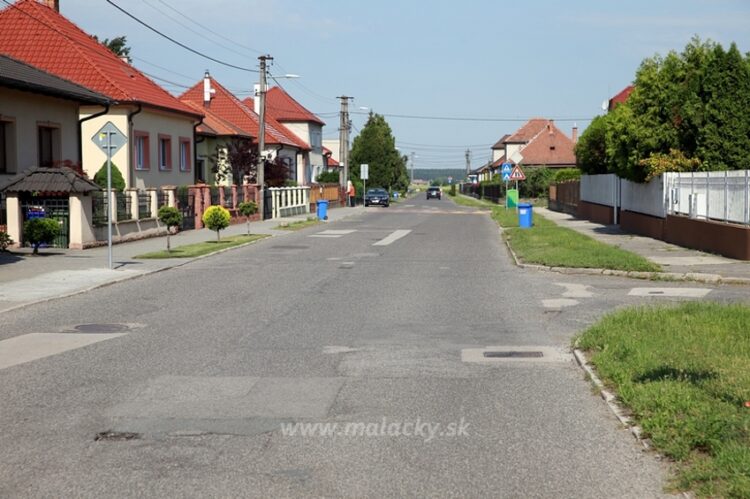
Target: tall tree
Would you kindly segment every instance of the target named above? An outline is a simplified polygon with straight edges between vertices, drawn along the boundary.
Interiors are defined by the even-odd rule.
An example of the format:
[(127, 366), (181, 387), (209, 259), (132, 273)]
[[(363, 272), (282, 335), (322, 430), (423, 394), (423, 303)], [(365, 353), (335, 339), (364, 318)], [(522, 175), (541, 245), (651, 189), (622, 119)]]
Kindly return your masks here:
[(360, 178), (360, 164), (369, 164), (369, 176), (368, 185), (398, 190), (405, 190), (408, 186), (408, 177), (406, 165), (406, 156), (401, 156), (395, 145), (395, 140), (390, 127), (383, 116), (370, 112), (367, 122), (359, 135), (354, 139), (350, 157), (352, 176), (358, 179)]
[[(101, 43), (105, 46), (116, 55), (119, 57), (126, 57), (128, 62), (132, 62), (132, 59), (130, 57), (130, 52), (131, 48), (127, 45), (126, 36), (124, 35), (111, 39), (105, 38)], [(98, 42), (98, 39), (95, 35), (94, 37)]]

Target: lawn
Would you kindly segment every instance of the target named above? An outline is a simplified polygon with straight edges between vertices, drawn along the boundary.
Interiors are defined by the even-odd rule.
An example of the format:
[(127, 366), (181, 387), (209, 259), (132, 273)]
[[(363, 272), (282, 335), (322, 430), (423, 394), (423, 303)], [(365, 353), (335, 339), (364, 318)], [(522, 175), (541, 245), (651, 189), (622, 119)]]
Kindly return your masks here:
[(180, 246), (173, 248), (169, 253), (165, 250), (142, 254), (135, 257), (137, 259), (154, 259), (177, 258), (192, 258), (212, 253), (221, 250), (249, 243), (268, 237), (267, 235), (253, 234), (248, 235), (243, 235), (227, 237), (218, 242), (214, 240)]
[(633, 418), (641, 427), (656, 449), (678, 463), (674, 486), (680, 490), (692, 490), (702, 497), (750, 497), (750, 362), (750, 306), (695, 302), (673, 307), (643, 307), (613, 313), (583, 333), (578, 340), (578, 347), (586, 350), (603, 381), (617, 393), (622, 403), (632, 411)]
[(505, 236), (519, 259), (525, 263), (532, 263), (555, 267), (586, 268), (600, 268), (613, 270), (659, 272), (659, 266), (639, 255), (595, 240), (574, 230), (558, 226), (553, 222), (535, 214), (533, 216), (533, 228), (519, 229), (517, 210), (496, 206), (492, 209), (492, 216), (505, 230)]
[(485, 200), (481, 200), (468, 196), (467, 196), (458, 193), (455, 197), (449, 197), (457, 204), (463, 206), (482, 208), (490, 208), (498, 206), (490, 201)]

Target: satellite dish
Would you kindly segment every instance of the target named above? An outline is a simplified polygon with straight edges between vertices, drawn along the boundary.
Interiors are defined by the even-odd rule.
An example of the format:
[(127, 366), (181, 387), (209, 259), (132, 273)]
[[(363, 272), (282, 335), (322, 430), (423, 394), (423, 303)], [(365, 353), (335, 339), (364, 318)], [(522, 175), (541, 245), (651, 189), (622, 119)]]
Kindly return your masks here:
[(608, 101), (606, 100), (604, 100), (601, 105), (601, 109), (604, 111), (607, 111), (608, 109)]

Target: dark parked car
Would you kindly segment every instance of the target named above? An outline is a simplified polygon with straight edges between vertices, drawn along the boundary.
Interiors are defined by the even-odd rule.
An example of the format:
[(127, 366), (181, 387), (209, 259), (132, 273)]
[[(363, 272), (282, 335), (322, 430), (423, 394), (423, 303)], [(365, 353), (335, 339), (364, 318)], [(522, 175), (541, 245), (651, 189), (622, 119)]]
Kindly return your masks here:
[(434, 198), (441, 199), (442, 197), (442, 192), (440, 188), (438, 187), (429, 187), (426, 192), (426, 199), (430, 200), (428, 199)]
[(366, 191), (364, 202), (365, 206), (375, 205), (387, 207), (389, 206), (389, 196), (388, 192), (384, 189), (380, 188), (373, 188)]

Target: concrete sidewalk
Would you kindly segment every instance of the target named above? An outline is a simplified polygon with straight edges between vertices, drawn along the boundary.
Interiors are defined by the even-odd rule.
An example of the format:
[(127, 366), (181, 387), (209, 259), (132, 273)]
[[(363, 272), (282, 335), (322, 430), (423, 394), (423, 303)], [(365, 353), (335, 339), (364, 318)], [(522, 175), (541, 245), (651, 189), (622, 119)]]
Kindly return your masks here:
[[(193, 260), (184, 258), (175, 259), (137, 260), (133, 257), (144, 253), (166, 249), (166, 237), (162, 236), (113, 245), (113, 270), (108, 269), (108, 246), (79, 250), (50, 248), (40, 250), (39, 256), (32, 256), (30, 248), (17, 249), (10, 253), (0, 253), (0, 313), (30, 304), (83, 292), (100, 286), (181, 265)], [(275, 237), (287, 235), (292, 232), (275, 229), (282, 223), (290, 223), (297, 220), (304, 220), (315, 214), (307, 214), (298, 216), (250, 223), (250, 231), (254, 234), (267, 234)], [(206, 229), (181, 232), (171, 237), (172, 247), (216, 239), (215, 232)], [(328, 211), (328, 223), (361, 213), (365, 209), (360, 206), (353, 208), (336, 208)], [(246, 223), (231, 226), (221, 232), (222, 237), (247, 233)]]
[(569, 214), (552, 211), (542, 207), (534, 206), (534, 212), (560, 225), (577, 231), (609, 245), (616, 246), (640, 255), (661, 266), (664, 272), (683, 274), (701, 274), (707, 277), (713, 276), (717, 278), (742, 279), (750, 279), (750, 262), (731, 259), (678, 246), (657, 239), (631, 234), (623, 231), (616, 225), (603, 225), (584, 220), (578, 219)]

